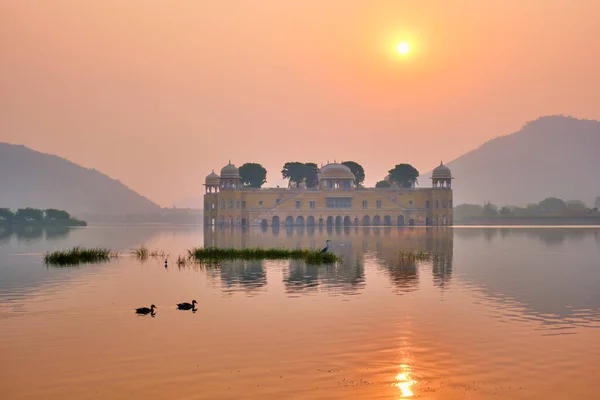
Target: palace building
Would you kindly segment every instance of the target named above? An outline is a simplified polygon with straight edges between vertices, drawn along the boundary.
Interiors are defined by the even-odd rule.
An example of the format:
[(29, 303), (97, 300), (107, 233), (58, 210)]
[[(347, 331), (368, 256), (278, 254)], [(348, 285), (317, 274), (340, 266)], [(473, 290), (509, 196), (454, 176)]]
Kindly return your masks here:
[(239, 226), (438, 226), (451, 225), (453, 220), (451, 183), (453, 178), (450, 169), (441, 164), (433, 170), (431, 187), (423, 188), (400, 188), (393, 182), (389, 188), (365, 188), (356, 186), (354, 176), (347, 166), (337, 163), (331, 163), (321, 167), (318, 176), (318, 185), (314, 188), (264, 188), (258, 189), (243, 187), (238, 170), (230, 161), (217, 176), (214, 171), (205, 178), (204, 217), (204, 225)]

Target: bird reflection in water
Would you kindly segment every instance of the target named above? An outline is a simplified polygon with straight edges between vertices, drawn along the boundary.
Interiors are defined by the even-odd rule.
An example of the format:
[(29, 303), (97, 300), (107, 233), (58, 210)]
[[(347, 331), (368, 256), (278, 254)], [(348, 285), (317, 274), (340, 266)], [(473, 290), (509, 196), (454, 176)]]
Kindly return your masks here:
[(401, 365), (403, 372), (399, 373), (395, 378), (396, 382), (393, 386), (398, 387), (401, 391), (401, 398), (412, 397), (414, 394), (411, 389), (412, 386), (417, 383), (416, 381), (411, 378), (411, 373), (409, 365)]

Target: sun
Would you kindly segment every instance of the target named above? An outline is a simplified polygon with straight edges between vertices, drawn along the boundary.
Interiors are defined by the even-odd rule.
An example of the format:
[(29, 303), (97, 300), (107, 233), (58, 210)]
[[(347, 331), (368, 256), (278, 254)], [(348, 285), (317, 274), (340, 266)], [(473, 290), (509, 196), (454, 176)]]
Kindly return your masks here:
[(397, 45), (397, 49), (398, 53), (403, 54), (407, 54), (409, 51), (409, 47), (408, 43), (404, 42), (401, 42)]

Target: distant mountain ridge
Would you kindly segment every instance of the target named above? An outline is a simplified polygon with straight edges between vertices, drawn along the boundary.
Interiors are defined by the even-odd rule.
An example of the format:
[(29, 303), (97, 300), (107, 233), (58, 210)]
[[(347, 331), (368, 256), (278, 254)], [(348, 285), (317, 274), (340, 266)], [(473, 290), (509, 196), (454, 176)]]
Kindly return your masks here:
[(88, 213), (112, 215), (153, 213), (161, 211), (161, 207), (127, 187), (121, 183), (93, 169), (87, 169), (60, 157), (35, 151), (24, 146), (0, 143), (0, 207), (17, 208), (31, 207), (36, 208), (52, 208), (63, 209), (74, 215)]
[[(469, 203), (481, 204), (488, 201), (498, 205), (524, 205), (537, 202), (547, 197), (557, 197), (566, 200), (583, 200), (589, 207), (600, 194), (600, 121), (580, 119), (562, 116), (545, 116), (533, 121), (526, 123), (520, 131), (490, 140), (479, 147), (446, 164), (453, 172), (454, 204)], [(430, 179), (431, 171), (423, 176)]]

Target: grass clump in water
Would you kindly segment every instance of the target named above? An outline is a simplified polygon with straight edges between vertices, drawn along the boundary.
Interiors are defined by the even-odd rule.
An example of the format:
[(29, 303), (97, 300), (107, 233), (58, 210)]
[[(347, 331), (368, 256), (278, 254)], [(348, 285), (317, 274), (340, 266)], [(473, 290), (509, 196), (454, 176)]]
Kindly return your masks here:
[(431, 254), (425, 251), (408, 251), (400, 250), (399, 255), (401, 259), (409, 261), (427, 261), (431, 260)]
[(340, 257), (333, 253), (321, 253), (318, 251), (303, 249), (268, 249), (258, 248), (240, 249), (209, 247), (197, 248), (188, 251), (189, 258), (199, 262), (207, 262), (214, 263), (223, 260), (234, 260), (238, 259), (249, 260), (279, 260), (286, 259), (301, 260), (313, 265), (330, 264), (341, 261)]
[(141, 260), (146, 260), (149, 258), (163, 258), (167, 256), (167, 254), (162, 250), (149, 250), (145, 245), (141, 245), (140, 247), (132, 250), (131, 253), (136, 257)]
[(88, 249), (77, 246), (73, 248), (65, 251), (56, 251), (45, 254), (44, 259), (45, 263), (48, 264), (60, 266), (70, 266), (77, 265), (81, 263), (91, 263), (107, 261), (114, 257), (118, 257), (118, 254), (112, 253), (110, 249), (98, 248), (92, 248)]

